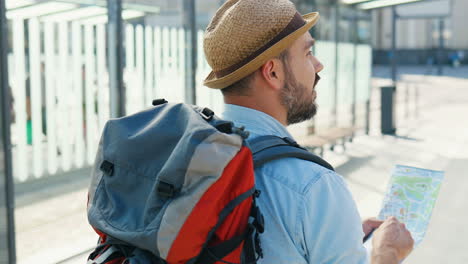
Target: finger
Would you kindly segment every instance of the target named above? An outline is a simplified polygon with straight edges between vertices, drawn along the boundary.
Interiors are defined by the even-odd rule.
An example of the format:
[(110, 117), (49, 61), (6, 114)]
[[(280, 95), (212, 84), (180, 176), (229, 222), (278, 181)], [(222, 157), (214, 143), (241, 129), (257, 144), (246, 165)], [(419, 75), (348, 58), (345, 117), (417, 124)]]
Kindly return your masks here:
[(375, 219), (370, 219), (366, 220), (363, 224), (370, 228), (374, 229), (380, 227), (384, 221)]
[(403, 229), (405, 233), (412, 237), (412, 235), (410, 231), (406, 228)]
[(380, 224), (384, 222), (383, 220), (378, 219), (374, 217), (373, 218), (369, 218), (364, 220), (363, 222), (365, 223), (374, 224)]
[(387, 220), (392, 223), (400, 223), (398, 219), (394, 216), (392, 216), (387, 219)]
[(391, 218), (387, 218), (384, 223), (386, 225), (391, 225), (398, 224), (398, 220), (396, 218), (390, 217)]

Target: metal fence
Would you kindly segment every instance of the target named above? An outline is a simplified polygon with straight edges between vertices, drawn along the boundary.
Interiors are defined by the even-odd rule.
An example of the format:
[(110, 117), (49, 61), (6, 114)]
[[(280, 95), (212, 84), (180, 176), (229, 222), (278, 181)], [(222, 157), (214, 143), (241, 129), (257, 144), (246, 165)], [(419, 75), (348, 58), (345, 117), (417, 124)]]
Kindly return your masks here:
[[(13, 51), (9, 54), (11, 89), (14, 100), (15, 121), (12, 125), (12, 135), (15, 180), (20, 182), (92, 165), (101, 130), (110, 116), (109, 82), (106, 61), (106, 29), (104, 24), (97, 25), (63, 21), (41, 21), (36, 18), (26, 20), (26, 28), (22, 19), (12, 19), (13, 31)], [(126, 112), (130, 114), (149, 107), (153, 98), (164, 98), (173, 102), (183, 102), (185, 97), (185, 30), (181, 28), (158, 27), (128, 24), (125, 28), (125, 63), (124, 75), (126, 106)], [(321, 84), (318, 89), (321, 112), (318, 119), (336, 106), (333, 101), (335, 96), (337, 101), (337, 126), (352, 126), (350, 110), (355, 103), (361, 106), (369, 99), (370, 61), (370, 47), (366, 45), (358, 45), (356, 49), (353, 43), (339, 43), (338, 75), (335, 71), (335, 42), (317, 41), (316, 55), (325, 63)], [(223, 108), (222, 97), (219, 91), (208, 89), (202, 86), (203, 78), (211, 71), (202, 54), (198, 53), (197, 90), (198, 104), (212, 108), (217, 112), (221, 112)], [(25, 45), (25, 28), (27, 29), (29, 42)], [(335, 76), (338, 76), (336, 92), (334, 88)], [(358, 60), (358, 67), (353, 68), (354, 59)], [(198, 39), (202, 38), (204, 32), (198, 31)], [(69, 46), (69, 41), (75, 44)]]
[[(12, 20), (13, 30), (13, 51), (8, 57), (10, 66), (10, 83), (14, 104), (15, 122), (11, 125), (14, 163), (14, 179), (20, 182), (88, 166), (92, 164), (101, 131), (110, 115), (109, 83), (106, 62), (106, 29), (104, 24), (97, 25), (63, 21), (57, 22), (44, 22), (32, 17), (26, 21), (26, 28), (22, 19)], [(125, 28), (125, 57), (126, 63), (124, 73), (126, 108), (128, 114), (134, 113), (150, 106), (153, 98), (163, 98), (175, 102), (183, 102), (185, 97), (185, 30), (181, 28), (158, 27), (128, 24)], [(200, 104), (208, 106), (218, 111), (222, 109), (222, 98), (218, 91), (211, 91), (201, 85), (203, 79), (209, 72), (209, 68), (203, 56), (198, 56), (197, 93)], [(25, 28), (27, 29), (29, 42), (25, 45)], [(198, 31), (198, 37), (202, 36), (204, 32)], [(38, 39), (42, 33), (44, 38)], [(69, 40), (75, 44), (69, 45)]]

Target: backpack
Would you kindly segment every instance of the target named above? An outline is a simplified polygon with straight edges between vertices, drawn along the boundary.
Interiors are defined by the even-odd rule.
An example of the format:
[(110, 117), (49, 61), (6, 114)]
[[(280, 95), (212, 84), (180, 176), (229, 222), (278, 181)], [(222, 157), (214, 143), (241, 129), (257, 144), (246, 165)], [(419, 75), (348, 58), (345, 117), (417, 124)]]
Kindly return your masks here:
[(242, 127), (235, 127), (232, 122), (220, 119), (211, 110), (181, 103), (172, 105), (163, 99), (153, 101), (153, 108), (128, 116), (110, 120), (106, 123), (99, 145), (88, 195), (87, 215), (89, 223), (99, 236), (98, 244), (87, 260), (89, 264), (184, 263), (195, 264), (232, 263), (253, 264), (263, 256), (259, 236), (264, 230), (264, 220), (255, 200), (261, 193), (255, 189), (254, 169), (272, 160), (287, 157), (294, 157), (312, 161), (333, 171), (328, 163), (307, 151), (291, 139), (267, 135), (247, 141), (249, 133)]

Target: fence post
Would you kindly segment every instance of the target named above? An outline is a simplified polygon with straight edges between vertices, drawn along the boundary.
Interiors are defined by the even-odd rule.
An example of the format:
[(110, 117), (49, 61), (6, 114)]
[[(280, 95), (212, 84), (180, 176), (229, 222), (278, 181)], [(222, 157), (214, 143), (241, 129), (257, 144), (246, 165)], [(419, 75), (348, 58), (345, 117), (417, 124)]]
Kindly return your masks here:
[(6, 234), (0, 233), (1, 240), (0, 245), (0, 262), (4, 263), (16, 263), (14, 213), (14, 186), (13, 181), (10, 130), (11, 116), (11, 96), (9, 87), (7, 62), (8, 58), (7, 54), (8, 42), (8, 31), (7, 22), (5, 14), (6, 12), (5, 1), (0, 0), (0, 95), (0, 120), (0, 131), (1, 135), (0, 144), (0, 172), (4, 166), (4, 175), (0, 175), (0, 192), (3, 197), (0, 197), (0, 216), (5, 219), (0, 219), (0, 223), (7, 225), (5, 226), (0, 226), (0, 230), (5, 230)]
[(186, 46), (185, 51), (186, 70), (185, 85), (185, 101), (190, 104), (197, 104), (196, 93), (196, 74), (198, 65), (197, 64), (197, 56), (198, 52), (197, 45), (197, 37), (196, 14), (196, 0), (184, 0), (184, 25)]
[(108, 49), (109, 83), (110, 85), (110, 117), (114, 118), (125, 115), (125, 89), (123, 81), (123, 48), (122, 25), (122, 0), (115, 0), (111, 1), (107, 1), (108, 17), (108, 41), (107, 45)]

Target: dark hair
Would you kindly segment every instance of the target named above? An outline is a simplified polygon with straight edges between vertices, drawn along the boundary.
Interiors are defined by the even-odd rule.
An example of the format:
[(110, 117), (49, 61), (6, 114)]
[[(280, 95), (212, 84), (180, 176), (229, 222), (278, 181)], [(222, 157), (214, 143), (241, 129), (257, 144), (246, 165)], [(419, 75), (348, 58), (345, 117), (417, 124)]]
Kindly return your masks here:
[(254, 78), (255, 76), (256, 71), (236, 82), (230, 85), (225, 88), (221, 89), (221, 91), (224, 96), (229, 95), (248, 96), (250, 93), (251, 89), (250, 84)]
[[(250, 95), (251, 89), (252, 88), (250, 85), (255, 76), (256, 71), (255, 71), (238, 81), (230, 85), (225, 88), (221, 89), (221, 91), (224, 96), (229, 95), (246, 96)], [(287, 65), (288, 53), (288, 49), (287, 49), (283, 51), (275, 58), (281, 59), (280, 60), (284, 63), (282, 64)]]

